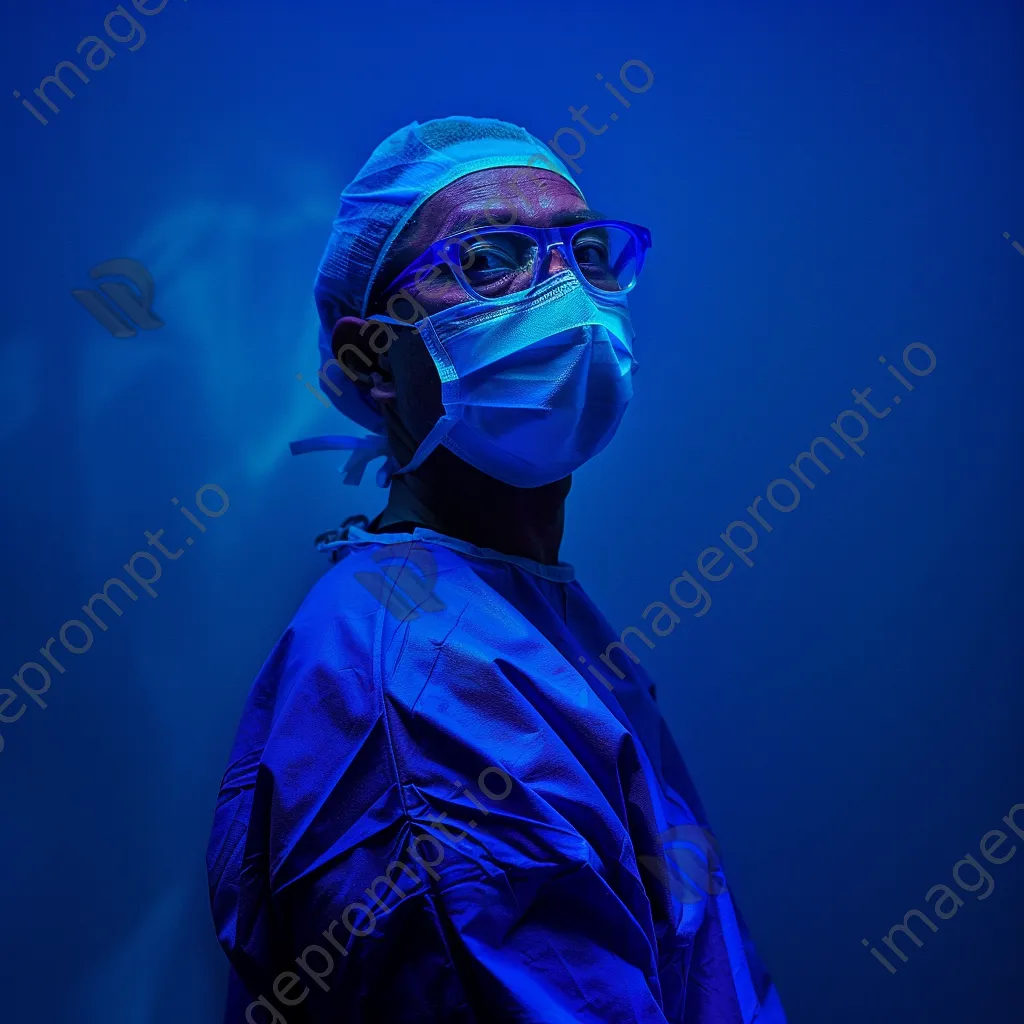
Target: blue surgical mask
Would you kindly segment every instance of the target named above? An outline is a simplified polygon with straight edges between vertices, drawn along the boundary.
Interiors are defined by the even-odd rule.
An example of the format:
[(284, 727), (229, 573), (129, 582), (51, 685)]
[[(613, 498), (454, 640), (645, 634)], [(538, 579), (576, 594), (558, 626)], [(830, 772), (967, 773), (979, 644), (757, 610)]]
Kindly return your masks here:
[[(631, 377), (638, 365), (632, 355), (633, 332), (625, 295), (612, 292), (598, 296), (583, 287), (573, 273), (566, 270), (546, 279), (533, 289), (489, 301), (470, 300), (428, 316), (412, 325), (421, 335), (439, 373), (444, 414), (418, 447), (409, 463), (393, 475), (414, 471), (439, 444), (482, 472), (516, 487), (535, 488), (568, 476), (606, 447), (619, 426), (632, 393)], [(395, 324), (404, 323), (383, 315), (370, 319)]]

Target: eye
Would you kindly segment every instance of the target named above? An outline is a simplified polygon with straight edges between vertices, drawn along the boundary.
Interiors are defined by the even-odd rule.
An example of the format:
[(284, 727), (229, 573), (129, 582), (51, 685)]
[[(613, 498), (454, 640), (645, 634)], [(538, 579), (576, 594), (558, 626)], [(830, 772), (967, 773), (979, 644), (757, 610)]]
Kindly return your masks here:
[(608, 240), (597, 235), (586, 235), (573, 238), (573, 251), (578, 263), (605, 266), (609, 266), (610, 254)]
[(573, 253), (582, 274), (590, 284), (601, 290), (610, 292), (628, 290), (635, 281), (637, 262), (637, 246), (633, 233), (625, 227), (611, 224), (583, 226), (573, 238)]
[(517, 257), (508, 247), (484, 239), (460, 245), (459, 251), (462, 268), (465, 272), (471, 271), (475, 274), (490, 276), (518, 271), (519, 265)]
[(536, 259), (536, 243), (531, 237), (516, 231), (497, 231), (468, 236), (459, 242), (454, 256), (460, 261), (460, 268), (465, 279), (474, 290), (487, 297), (495, 297), (529, 287)]

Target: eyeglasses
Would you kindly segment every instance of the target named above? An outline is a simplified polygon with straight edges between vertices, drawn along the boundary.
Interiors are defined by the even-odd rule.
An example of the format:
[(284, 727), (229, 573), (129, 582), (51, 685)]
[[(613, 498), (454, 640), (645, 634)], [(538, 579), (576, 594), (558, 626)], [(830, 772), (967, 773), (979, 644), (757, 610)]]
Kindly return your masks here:
[(554, 248), (586, 289), (599, 294), (628, 292), (634, 287), (652, 243), (649, 229), (622, 221), (600, 220), (561, 227), (539, 228), (518, 225), (506, 226), (497, 225), (463, 231), (436, 242), (398, 275), (387, 289), (390, 293), (414, 279), (415, 291), (425, 298), (443, 301), (444, 293), (457, 283), (475, 299), (492, 300), (530, 289), (536, 285), (550, 253)]

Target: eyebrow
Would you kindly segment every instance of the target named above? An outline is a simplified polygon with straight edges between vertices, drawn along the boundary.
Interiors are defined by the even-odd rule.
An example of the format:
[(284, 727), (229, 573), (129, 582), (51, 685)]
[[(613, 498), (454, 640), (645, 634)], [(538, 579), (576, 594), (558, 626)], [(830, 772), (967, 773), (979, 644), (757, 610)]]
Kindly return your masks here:
[(586, 209), (574, 211), (557, 216), (552, 222), (552, 226), (567, 226), (573, 224), (607, 219), (604, 213), (588, 208), (584, 208)]

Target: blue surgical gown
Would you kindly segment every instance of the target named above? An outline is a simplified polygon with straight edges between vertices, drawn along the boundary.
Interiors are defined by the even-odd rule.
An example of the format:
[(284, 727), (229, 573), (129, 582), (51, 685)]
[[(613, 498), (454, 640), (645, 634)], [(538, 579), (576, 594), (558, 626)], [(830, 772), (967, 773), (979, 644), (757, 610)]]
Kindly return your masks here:
[[(610, 656), (624, 680), (597, 659), (617, 637), (564, 563), (547, 566), (481, 549), (431, 531), (376, 535), (353, 528), (337, 546), (341, 558), (316, 584), (277, 643), (251, 689), (220, 791), (208, 855), (211, 901), (218, 935), (232, 965), (227, 1023), (447, 1022), (785, 1024), (778, 997), (756, 954), (727, 884), (669, 884), (664, 836), (706, 831), (703, 810), (642, 668), (617, 648)], [(611, 691), (586, 668), (592, 662), (613, 686)]]

